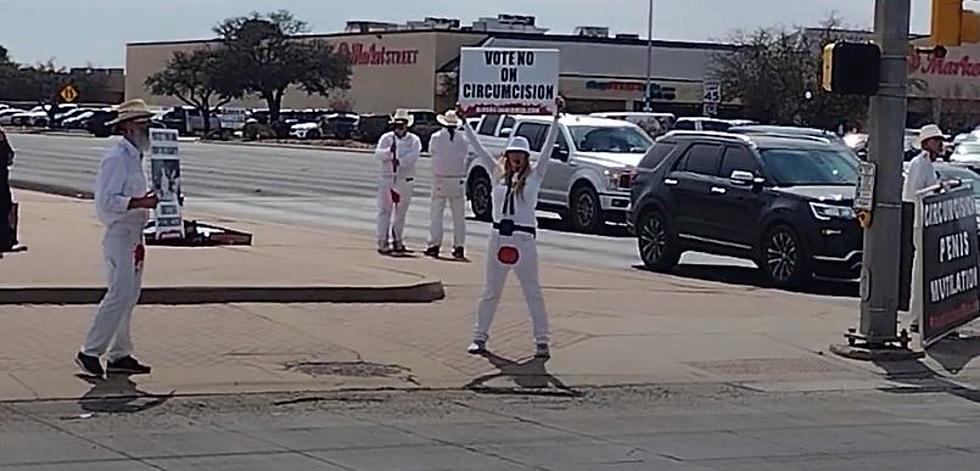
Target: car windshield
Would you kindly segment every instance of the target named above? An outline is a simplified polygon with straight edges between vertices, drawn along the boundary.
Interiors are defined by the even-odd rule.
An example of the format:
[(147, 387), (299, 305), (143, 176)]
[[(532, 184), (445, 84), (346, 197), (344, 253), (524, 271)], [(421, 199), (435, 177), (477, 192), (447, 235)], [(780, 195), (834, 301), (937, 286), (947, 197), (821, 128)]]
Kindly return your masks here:
[(576, 149), (583, 152), (639, 153), (643, 153), (652, 145), (652, 141), (635, 128), (626, 126), (603, 127), (595, 126), (570, 126), (569, 129)]
[(849, 153), (835, 149), (769, 149), (761, 151), (762, 159), (776, 184), (784, 186), (817, 185), (851, 185), (856, 184), (858, 177), (858, 160)]
[(980, 154), (980, 143), (962, 143), (957, 147), (956, 152), (958, 154)]

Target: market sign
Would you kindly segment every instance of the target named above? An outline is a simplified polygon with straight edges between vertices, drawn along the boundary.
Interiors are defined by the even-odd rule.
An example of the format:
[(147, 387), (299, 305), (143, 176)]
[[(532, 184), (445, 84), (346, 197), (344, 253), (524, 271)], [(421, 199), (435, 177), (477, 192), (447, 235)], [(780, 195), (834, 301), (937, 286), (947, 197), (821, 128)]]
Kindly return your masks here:
[(922, 274), (919, 286), (915, 287), (920, 292), (920, 329), (923, 347), (932, 344), (964, 325), (980, 317), (980, 291), (978, 287), (978, 267), (976, 207), (972, 188), (968, 184), (939, 194), (927, 194), (921, 198), (921, 210), (917, 212), (917, 247), (921, 249), (921, 260)]
[(419, 49), (388, 49), (387, 46), (380, 46), (376, 44), (368, 44), (341, 42), (336, 47), (339, 54), (347, 56), (353, 66), (385, 66), (414, 65), (418, 63)]
[(501, 113), (516, 114), (552, 114), (555, 109), (555, 100), (558, 95), (559, 65), (559, 51), (551, 49), (501, 48), (461, 48), (461, 57), (459, 83), (459, 104), (467, 114)]

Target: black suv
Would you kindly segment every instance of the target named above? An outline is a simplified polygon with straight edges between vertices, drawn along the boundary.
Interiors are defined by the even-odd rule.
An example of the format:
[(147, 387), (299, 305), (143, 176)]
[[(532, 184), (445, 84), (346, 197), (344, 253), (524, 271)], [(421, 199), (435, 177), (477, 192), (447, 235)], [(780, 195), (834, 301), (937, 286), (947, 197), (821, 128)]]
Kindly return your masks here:
[(862, 231), (851, 208), (858, 174), (858, 162), (853, 155), (821, 139), (799, 137), (675, 131), (661, 137), (642, 160), (632, 189), (629, 222), (637, 237), (641, 258), (648, 268), (664, 271), (674, 268), (684, 251), (698, 251), (753, 260), (762, 270), (768, 282), (777, 287), (800, 286), (812, 278), (855, 279), (860, 275), (862, 252)]

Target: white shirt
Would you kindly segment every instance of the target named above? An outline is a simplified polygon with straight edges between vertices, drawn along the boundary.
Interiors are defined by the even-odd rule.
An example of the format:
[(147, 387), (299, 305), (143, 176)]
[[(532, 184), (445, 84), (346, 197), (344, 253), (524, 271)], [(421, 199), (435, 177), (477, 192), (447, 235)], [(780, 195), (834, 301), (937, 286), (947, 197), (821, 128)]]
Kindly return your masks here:
[[(507, 182), (499, 175), (495, 175), (495, 180), (492, 192), (493, 214), (494, 222), (498, 223), (504, 219), (512, 219), (517, 226), (537, 227), (536, 211), (539, 192), (550, 161), (558, 133), (558, 117), (556, 116), (550, 128), (539, 157), (531, 166), (522, 192), (513, 194), (513, 208), (504, 208), (509, 199)], [(478, 157), (488, 169), (499, 169), (494, 172), (500, 172), (497, 160), (480, 144), (476, 133), (467, 122), (465, 129), (468, 137)]]
[(443, 129), (431, 135), (429, 149), (432, 159), (431, 163), (433, 175), (437, 177), (464, 177), (466, 172), (466, 161), (469, 151), (469, 141), (462, 130), (457, 130), (451, 137), (448, 129)]
[(117, 226), (123, 226), (127, 228), (142, 230), (148, 219), (149, 211), (145, 209), (127, 209), (131, 199), (145, 196), (148, 191), (146, 178), (142, 165), (142, 155), (138, 148), (125, 139), (121, 139), (118, 143), (107, 151), (101, 162), (95, 186), (95, 202), (97, 214), (100, 220), (107, 229)]
[(393, 162), (391, 150), (392, 142), (396, 142), (396, 147), (398, 162), (398, 167), (397, 176), (399, 180), (415, 177), (415, 165), (420, 156), (421, 150), (421, 142), (417, 135), (409, 132), (403, 138), (397, 138), (394, 132), (386, 132), (380, 139), (377, 146), (375, 154), (381, 163), (381, 177), (391, 177), (394, 175), (393, 168)]
[(932, 161), (930, 159), (927, 152), (922, 152), (911, 161), (908, 170), (903, 187), (902, 198), (903, 202), (912, 203), (916, 201), (916, 193), (925, 188), (938, 184), (939, 180)]

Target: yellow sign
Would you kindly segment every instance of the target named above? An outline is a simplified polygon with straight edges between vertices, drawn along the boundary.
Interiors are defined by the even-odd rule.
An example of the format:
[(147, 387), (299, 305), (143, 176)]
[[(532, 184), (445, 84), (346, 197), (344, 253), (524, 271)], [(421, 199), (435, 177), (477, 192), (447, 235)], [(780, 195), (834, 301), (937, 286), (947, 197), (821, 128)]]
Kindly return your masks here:
[(77, 90), (70, 84), (63, 87), (59, 93), (60, 97), (66, 102), (70, 103), (76, 100), (78, 96)]

